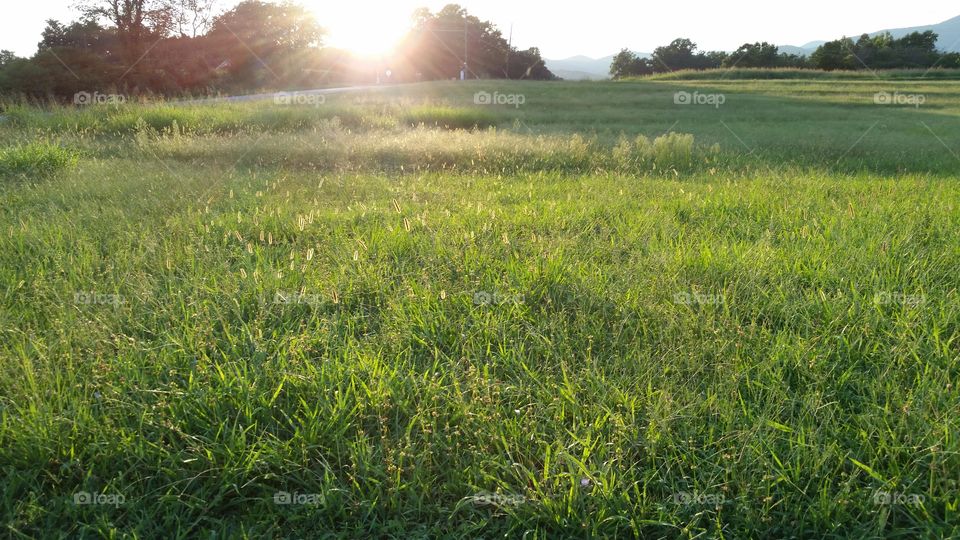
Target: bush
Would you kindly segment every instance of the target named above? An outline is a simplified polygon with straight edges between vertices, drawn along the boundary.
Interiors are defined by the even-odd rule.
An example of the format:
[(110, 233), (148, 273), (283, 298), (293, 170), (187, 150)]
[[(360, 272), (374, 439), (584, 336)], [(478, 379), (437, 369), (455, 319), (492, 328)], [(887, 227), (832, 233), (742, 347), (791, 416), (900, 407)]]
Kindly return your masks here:
[(50, 143), (36, 142), (26, 145), (10, 148), (0, 151), (0, 176), (8, 177), (13, 176), (44, 176), (75, 167), (78, 161), (77, 154), (67, 149)]

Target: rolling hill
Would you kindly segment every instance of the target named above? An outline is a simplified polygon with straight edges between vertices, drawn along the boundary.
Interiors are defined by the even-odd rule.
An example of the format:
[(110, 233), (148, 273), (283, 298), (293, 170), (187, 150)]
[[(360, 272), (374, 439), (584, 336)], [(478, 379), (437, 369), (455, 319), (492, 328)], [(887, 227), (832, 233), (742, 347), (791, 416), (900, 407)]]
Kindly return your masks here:
[[(556, 75), (566, 80), (603, 80), (609, 78), (609, 69), (612, 61), (615, 55), (611, 55), (600, 58), (592, 58), (580, 55), (568, 58), (555, 60), (547, 59), (545, 61), (546, 66)], [(636, 53), (640, 56), (646, 58), (651, 55), (648, 53)]]

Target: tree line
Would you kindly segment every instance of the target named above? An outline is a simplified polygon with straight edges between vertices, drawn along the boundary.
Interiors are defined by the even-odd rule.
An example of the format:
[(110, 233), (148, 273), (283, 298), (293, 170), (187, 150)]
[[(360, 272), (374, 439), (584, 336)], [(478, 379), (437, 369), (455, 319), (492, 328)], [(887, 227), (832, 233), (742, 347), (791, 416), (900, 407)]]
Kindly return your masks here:
[(492, 24), (469, 14), (464, 8), (451, 3), (435, 14), (424, 8), (414, 12), (413, 25), (392, 56), (381, 60), (367, 60), (325, 45), (326, 32), (311, 13), (299, 4), (244, 0), (229, 10), (215, 15), (217, 0), (80, 0), (78, 20), (66, 24), (49, 19), (34, 56), (21, 59), (9, 51), (0, 51), (0, 94), (63, 99), (85, 91), (170, 95), (225, 93), (269, 89), (295, 89), (335, 84), (432, 80), (463, 77), (548, 80), (556, 78), (545, 66), (538, 48), (520, 50), (512, 46)]
[(747, 68), (800, 68), (826, 70), (896, 69), (901, 68), (960, 68), (960, 53), (943, 53), (936, 49), (938, 35), (932, 31), (912, 33), (898, 39), (885, 32), (872, 37), (865, 34), (855, 41), (847, 37), (822, 44), (809, 57), (781, 52), (777, 46), (766, 42), (746, 43), (731, 53), (715, 51), (699, 51), (697, 45), (689, 39), (680, 38), (665, 46), (657, 47), (649, 58), (642, 57), (627, 49), (620, 50), (611, 63), (610, 75), (614, 78), (648, 75), (683, 70), (697, 70), (740, 67)]

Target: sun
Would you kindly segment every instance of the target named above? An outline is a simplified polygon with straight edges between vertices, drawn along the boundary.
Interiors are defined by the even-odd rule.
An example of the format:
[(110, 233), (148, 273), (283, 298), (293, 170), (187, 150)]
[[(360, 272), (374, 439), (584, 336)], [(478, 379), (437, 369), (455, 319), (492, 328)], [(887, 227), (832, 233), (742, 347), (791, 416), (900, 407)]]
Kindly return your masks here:
[(319, 24), (327, 30), (326, 45), (346, 50), (358, 55), (370, 57), (384, 56), (390, 54), (409, 29), (412, 12), (408, 13), (404, 7), (385, 3), (360, 0), (354, 2), (331, 3), (314, 1), (306, 4), (316, 16)]

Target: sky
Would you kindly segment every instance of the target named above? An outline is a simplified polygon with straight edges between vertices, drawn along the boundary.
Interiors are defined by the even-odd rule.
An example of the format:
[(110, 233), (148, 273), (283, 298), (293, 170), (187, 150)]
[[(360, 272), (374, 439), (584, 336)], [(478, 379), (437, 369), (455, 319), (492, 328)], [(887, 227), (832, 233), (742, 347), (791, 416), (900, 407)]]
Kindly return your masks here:
[[(934, 24), (960, 15), (960, 7), (955, 0), (909, 2), (880, 0), (808, 0), (802, 3), (764, 0), (645, 2), (630, 0), (592, 0), (588, 2), (539, 0), (459, 0), (460, 4), (472, 14), (496, 24), (507, 38), (512, 28), (514, 45), (521, 48), (537, 46), (545, 58), (558, 59), (579, 55), (598, 58), (614, 54), (623, 48), (646, 53), (679, 37), (689, 37), (703, 50), (734, 50), (745, 42), (766, 41), (780, 45), (803, 45), (810, 41), (831, 39), (889, 28)], [(420, 6), (436, 11), (449, 2), (426, 0), (352, 0), (345, 2), (326, 0), (299, 0), (301, 4), (311, 9), (328, 32), (327, 44), (373, 55), (385, 52), (409, 27), (411, 13)], [(55, 18), (65, 22), (75, 19), (74, 0), (26, 0), (7, 5), (0, 23), (0, 49), (9, 49), (21, 56), (31, 56), (35, 51), (46, 19)], [(220, 0), (223, 7), (233, 7), (237, 0)]]

